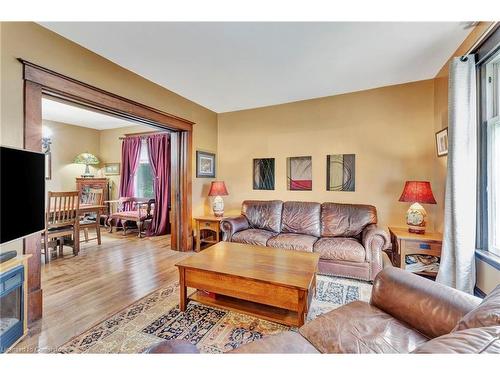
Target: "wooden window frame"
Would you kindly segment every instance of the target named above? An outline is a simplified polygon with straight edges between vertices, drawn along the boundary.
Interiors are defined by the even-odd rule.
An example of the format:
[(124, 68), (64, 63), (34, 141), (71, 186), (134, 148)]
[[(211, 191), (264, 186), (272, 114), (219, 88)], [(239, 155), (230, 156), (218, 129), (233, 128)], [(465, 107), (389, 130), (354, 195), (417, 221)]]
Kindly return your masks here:
[[(63, 75), (25, 60), (19, 59), (23, 66), (24, 94), (24, 148), (29, 150), (42, 151), (42, 96), (50, 97), (60, 101), (67, 102), (144, 124), (171, 131), (171, 227), (171, 246), (172, 250), (191, 251), (193, 246), (192, 225), (192, 134), (194, 122), (167, 113), (111, 93)], [(41, 262), (40, 249), (40, 235), (35, 235), (24, 239), (24, 253), (33, 255), (29, 261), (28, 290), (28, 321), (33, 322), (42, 316)]]

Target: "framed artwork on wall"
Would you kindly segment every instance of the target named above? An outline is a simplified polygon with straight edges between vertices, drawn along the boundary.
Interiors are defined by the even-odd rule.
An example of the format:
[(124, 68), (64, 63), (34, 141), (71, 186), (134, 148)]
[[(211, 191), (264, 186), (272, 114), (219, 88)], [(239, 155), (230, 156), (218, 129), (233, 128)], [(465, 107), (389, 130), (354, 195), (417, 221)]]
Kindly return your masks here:
[(287, 157), (287, 180), (288, 190), (301, 191), (308, 191), (312, 190), (312, 156), (302, 156), (298, 157)]
[(263, 158), (261, 159), (253, 159), (253, 190), (275, 190), (275, 158)]
[(436, 132), (435, 137), (436, 135), (436, 142), (437, 156), (439, 157), (446, 156), (448, 153), (448, 126), (440, 131)]
[(115, 175), (119, 175), (120, 173), (120, 163), (106, 163), (104, 169), (104, 175), (109, 176)]
[(334, 155), (327, 155), (327, 191), (347, 191), (351, 192), (355, 191), (355, 154), (336, 154)]
[(196, 151), (196, 178), (216, 178), (215, 161), (215, 155), (216, 154), (202, 151)]

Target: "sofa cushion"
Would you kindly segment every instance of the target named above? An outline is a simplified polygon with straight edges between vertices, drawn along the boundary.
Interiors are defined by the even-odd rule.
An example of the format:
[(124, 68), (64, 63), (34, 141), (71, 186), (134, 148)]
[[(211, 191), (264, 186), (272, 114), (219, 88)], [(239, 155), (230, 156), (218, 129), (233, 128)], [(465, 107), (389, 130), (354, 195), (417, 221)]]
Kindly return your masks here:
[(355, 301), (320, 316), (302, 326), (298, 331), (317, 349), (323, 353), (409, 353), (429, 339), (404, 323), (397, 320), (381, 310), (365, 302)]
[(247, 229), (242, 231), (241, 231), (234, 234), (231, 239), (232, 242), (243, 243), (247, 244), (265, 246), (270, 238), (277, 234), (266, 230), (258, 229)]
[(465, 354), (500, 353), (500, 326), (491, 326), (493, 327), (472, 328), (453, 332), (433, 339), (421, 345), (411, 353), (426, 354), (438, 353), (443, 354)]
[(278, 200), (270, 201), (262, 201), (248, 200), (243, 202), (242, 207), (242, 213), (247, 219), (251, 228), (262, 229), (274, 232), (280, 232), (281, 228), (281, 222), (283, 202)]
[(348, 204), (330, 203), (323, 203), (321, 206), (321, 237), (354, 237), (359, 235), (367, 225), (377, 223), (376, 207), (369, 205)]
[(313, 354), (317, 354), (319, 353), (304, 337), (297, 333), (292, 331), (288, 331), (280, 334), (266, 336), (263, 338), (241, 346), (230, 352), (232, 354), (240, 354), (244, 353), (253, 354), (265, 353), (286, 354), (290, 353), (297, 354), (304, 353)]
[(281, 232), (286, 233), (295, 233), (308, 235), (318, 237), (320, 237), (320, 220), (321, 206), (319, 203), (311, 202), (295, 202), (291, 201), (283, 203), (283, 208)]
[(453, 331), (464, 330), (464, 329), (480, 327), (500, 326), (500, 285), (496, 285), (498, 286), (488, 295), (482, 301), (477, 307), (462, 317)]
[(267, 243), (267, 246), (271, 247), (303, 251), (312, 252), (314, 244), (317, 240), (317, 237), (307, 235), (290, 233), (283, 233), (269, 239)]
[(336, 237), (332, 238), (326, 237), (324, 238), (320, 238), (314, 245), (313, 251), (320, 254), (321, 259), (360, 262), (366, 262), (366, 257), (365, 248), (356, 239), (350, 238)]

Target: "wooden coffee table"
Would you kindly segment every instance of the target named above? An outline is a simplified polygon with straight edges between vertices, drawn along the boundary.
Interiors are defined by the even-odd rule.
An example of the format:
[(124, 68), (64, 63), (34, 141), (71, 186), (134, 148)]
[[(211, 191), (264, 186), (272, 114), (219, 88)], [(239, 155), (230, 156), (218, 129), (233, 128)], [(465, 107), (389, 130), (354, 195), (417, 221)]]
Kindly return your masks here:
[[(180, 281), (180, 309), (185, 312), (188, 299), (211, 306), (243, 313), (291, 326), (303, 326), (316, 285), (316, 275), (319, 258), (319, 254), (226, 242), (221, 242), (176, 264), (179, 269)], [(187, 297), (187, 286), (198, 290)], [(212, 292), (215, 296), (205, 293)]]

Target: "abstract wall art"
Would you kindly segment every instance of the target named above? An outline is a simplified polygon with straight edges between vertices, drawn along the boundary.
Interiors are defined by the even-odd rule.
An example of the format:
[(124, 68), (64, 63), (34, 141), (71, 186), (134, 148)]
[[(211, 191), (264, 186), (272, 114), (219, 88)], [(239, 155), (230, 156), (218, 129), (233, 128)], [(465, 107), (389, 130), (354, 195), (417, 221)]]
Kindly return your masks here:
[(312, 190), (312, 156), (302, 156), (298, 157), (287, 157), (287, 180), (288, 190)]
[(327, 191), (347, 191), (351, 192), (355, 191), (355, 154), (338, 154), (334, 155), (327, 155)]
[(253, 190), (275, 190), (275, 158), (262, 158), (260, 159), (253, 159)]

